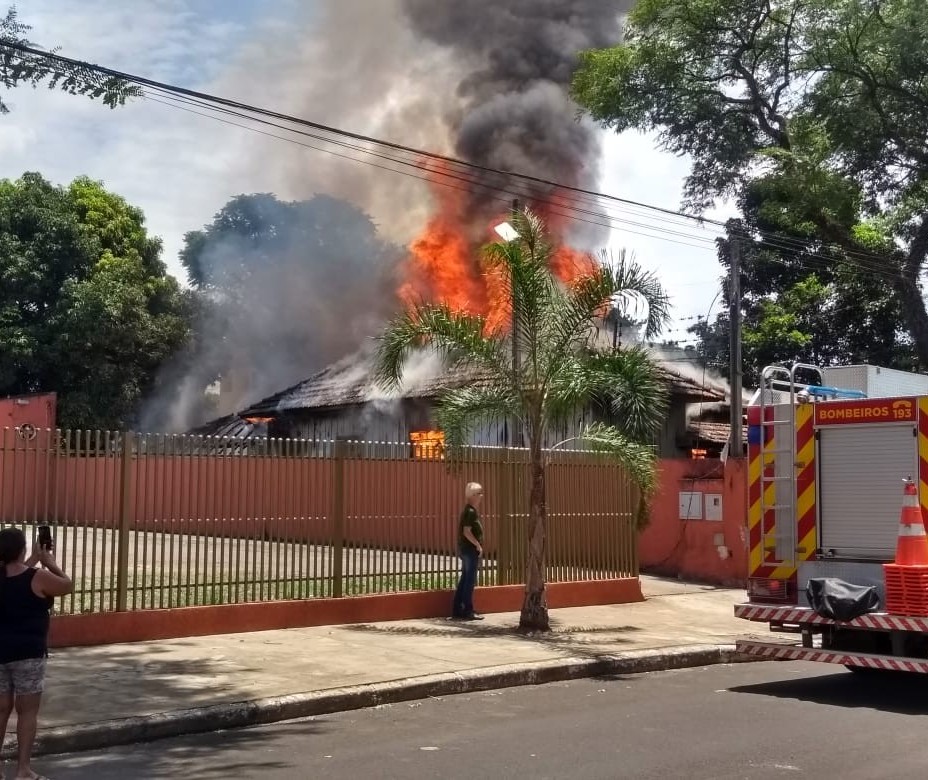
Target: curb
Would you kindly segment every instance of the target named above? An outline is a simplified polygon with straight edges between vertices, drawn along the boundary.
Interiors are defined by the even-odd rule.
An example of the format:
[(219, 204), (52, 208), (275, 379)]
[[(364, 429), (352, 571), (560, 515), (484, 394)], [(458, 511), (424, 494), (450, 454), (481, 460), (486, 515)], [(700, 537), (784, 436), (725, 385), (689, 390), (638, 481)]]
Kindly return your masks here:
[[(369, 684), (172, 711), (145, 716), (58, 727), (39, 731), (34, 755), (44, 755), (77, 752), (193, 734), (267, 724), (419, 699), (593, 677), (643, 673), (727, 663), (751, 662), (760, 660), (737, 653), (733, 645), (697, 645), (638, 651), (584, 658), (570, 658), (474, 669), (461, 672), (444, 673)], [(11, 753), (13, 746), (7, 744), (4, 754)]]

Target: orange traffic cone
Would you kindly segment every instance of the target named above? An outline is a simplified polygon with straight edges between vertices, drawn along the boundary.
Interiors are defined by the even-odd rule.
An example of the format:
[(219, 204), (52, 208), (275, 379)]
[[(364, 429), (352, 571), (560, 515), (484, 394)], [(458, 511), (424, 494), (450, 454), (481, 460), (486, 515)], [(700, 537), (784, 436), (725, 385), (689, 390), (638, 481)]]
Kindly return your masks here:
[(895, 560), (895, 564), (899, 566), (923, 566), (928, 565), (928, 538), (915, 485), (911, 477), (904, 481), (905, 485)]

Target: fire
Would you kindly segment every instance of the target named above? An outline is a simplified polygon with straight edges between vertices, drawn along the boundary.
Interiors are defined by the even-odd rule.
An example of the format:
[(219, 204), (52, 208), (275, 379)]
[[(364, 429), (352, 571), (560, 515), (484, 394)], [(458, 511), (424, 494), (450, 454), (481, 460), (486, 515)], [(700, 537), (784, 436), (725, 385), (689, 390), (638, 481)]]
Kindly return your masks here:
[[(511, 304), (502, 278), (486, 271), (481, 267), (480, 250), (482, 245), (496, 238), (491, 227), (506, 218), (499, 215), (485, 225), (478, 224), (486, 220), (469, 213), (475, 196), (464, 190), (444, 185), (438, 180), (446, 165), (431, 167), (431, 187), (437, 203), (437, 210), (418, 237), (411, 244), (406, 280), (400, 288), (400, 299), (408, 306), (424, 301), (445, 303), (453, 310), (486, 317), (486, 332), (495, 332), (507, 328), (511, 318)], [(594, 262), (587, 255), (567, 247), (560, 247), (552, 259), (552, 271), (561, 282), (569, 283), (590, 272)], [(548, 224), (554, 231), (558, 226)]]
[(425, 230), (410, 246), (413, 279), (406, 282), (401, 290), (401, 298), (409, 305), (421, 299), (443, 301), (453, 309), (474, 314), (485, 313), (487, 306), (487, 294), (477, 269), (471, 261), (471, 248), (461, 232), (441, 213), (430, 220)]
[(594, 262), (589, 255), (567, 247), (560, 247), (552, 259), (552, 269), (556, 277), (565, 283), (569, 283), (589, 274), (594, 270)]
[(437, 460), (442, 459), (444, 451), (445, 439), (444, 433), (439, 430), (430, 430), (428, 431), (416, 431), (410, 433), (410, 442), (412, 446), (412, 456), (414, 459)]

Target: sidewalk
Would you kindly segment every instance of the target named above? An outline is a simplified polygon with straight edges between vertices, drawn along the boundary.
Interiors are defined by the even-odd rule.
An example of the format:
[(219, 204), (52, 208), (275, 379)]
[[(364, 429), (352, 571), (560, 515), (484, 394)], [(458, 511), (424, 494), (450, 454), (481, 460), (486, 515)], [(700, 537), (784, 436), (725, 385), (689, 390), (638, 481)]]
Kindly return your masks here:
[[(66, 735), (79, 732), (105, 734), (104, 721), (135, 719), (135, 737), (152, 736), (145, 728), (170, 721), (174, 712), (208, 707), (215, 722), (211, 727), (200, 712), (198, 731), (236, 723), (221, 717), (224, 706), (261, 699), (265, 708), (276, 698), (311, 694), (385, 683), (395, 692), (400, 680), (409, 683), (439, 675), (469, 676), (518, 669), (530, 674), (534, 668), (552, 669), (566, 662), (577, 664), (619, 656), (650, 659), (648, 668), (656, 668), (653, 652), (683, 647), (714, 651), (714, 661), (724, 660), (717, 647), (731, 645), (752, 626), (733, 617), (732, 605), (744, 599), (744, 591), (690, 585), (651, 577), (641, 577), (647, 600), (643, 603), (557, 610), (552, 612), (553, 633), (527, 637), (512, 633), (517, 614), (488, 615), (484, 622), (465, 623), (441, 619), (295, 629), (54, 651), (50, 658), (47, 691), (41, 715), (40, 748), (45, 752), (91, 746), (92, 738), (69, 742)], [(669, 665), (707, 664), (698, 655), (686, 663), (678, 661)], [(512, 676), (501, 675), (500, 684), (512, 684)], [(368, 689), (377, 704), (377, 687)], [(578, 668), (572, 676), (585, 676)], [(483, 688), (500, 686), (483, 683)]]

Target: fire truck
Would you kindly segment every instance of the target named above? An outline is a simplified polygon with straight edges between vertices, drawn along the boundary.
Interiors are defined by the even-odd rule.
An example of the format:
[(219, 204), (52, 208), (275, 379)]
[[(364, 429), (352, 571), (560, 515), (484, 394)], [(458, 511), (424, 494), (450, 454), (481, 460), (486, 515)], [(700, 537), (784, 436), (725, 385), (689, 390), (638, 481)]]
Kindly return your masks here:
[(891, 614), (886, 611), (869, 612), (844, 623), (824, 617), (811, 607), (807, 593), (809, 579), (836, 578), (855, 585), (875, 587), (885, 611), (884, 564), (894, 562), (905, 479), (914, 481), (923, 518), (928, 514), (928, 376), (866, 365), (825, 368), (801, 364), (790, 367), (770, 366), (763, 369), (760, 387), (746, 408), (748, 428), (748, 527), (749, 555), (748, 602), (735, 605), (736, 617), (769, 625), (770, 631), (797, 635), (795, 642), (773, 641), (774, 637), (742, 639), (736, 648), (744, 654), (772, 660), (802, 660), (841, 664), (853, 671), (890, 670), (928, 673), (928, 614)]

